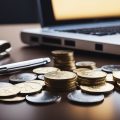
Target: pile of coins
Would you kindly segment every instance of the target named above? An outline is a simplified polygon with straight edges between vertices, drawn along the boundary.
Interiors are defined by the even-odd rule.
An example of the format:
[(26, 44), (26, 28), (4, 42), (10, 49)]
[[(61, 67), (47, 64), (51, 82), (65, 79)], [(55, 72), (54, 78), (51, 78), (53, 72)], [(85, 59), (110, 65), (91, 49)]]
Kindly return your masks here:
[(106, 82), (107, 73), (103, 72), (104, 71), (92, 70), (85, 70), (85, 69), (82, 71), (77, 71), (78, 78), (78, 82), (80, 86), (80, 89), (85, 92), (92, 94), (97, 94), (95, 93), (99, 94), (104, 93), (108, 93), (112, 91), (114, 89), (114, 85), (111, 84)]
[(93, 70), (85, 70), (83, 71), (79, 71), (77, 72), (78, 78), (78, 83), (82, 85), (89, 85), (87, 86), (94, 85), (101, 85), (105, 83), (105, 79), (107, 74), (105, 72)]
[(113, 91), (114, 87), (114, 82), (116, 82), (120, 89), (120, 71), (118, 71), (120, 67), (119, 65), (106, 65), (100, 68), (101, 69), (96, 69), (96, 63), (92, 61), (83, 61), (77, 62), (75, 65), (74, 55), (73, 51), (63, 50), (55, 50), (57, 51), (52, 51), (54, 66), (56, 67), (41, 67), (33, 69), (32, 73), (21, 73), (15, 74), (9, 77), (9, 83), (0, 82), (0, 102), (20, 102), (25, 100), (32, 103), (42, 104), (45, 103), (51, 103), (59, 101), (62, 98), (58, 95), (57, 95), (53, 93), (66, 92), (70, 92), (67, 96), (68, 100), (75, 102), (84, 103), (95, 103), (102, 102), (104, 99), (104, 94)]
[(62, 70), (71, 71), (75, 69), (76, 69), (74, 55), (73, 51), (63, 50), (54, 50), (56, 51), (52, 51), (53, 58), (54, 66)]
[(4, 82), (0, 82), (0, 101), (5, 102), (20, 102), (24, 100), (25, 100), (25, 99), (24, 95), (28, 95), (39, 92), (41, 91), (42, 87), (44, 84), (44, 82), (39, 80), (38, 79), (39, 83), (35, 81), (38, 81), (36, 80), (32, 80), (32, 81), (20, 83), (14, 85), (14, 84)]
[(57, 92), (58, 91), (60, 92), (65, 91), (63, 92), (67, 91), (71, 91), (76, 89), (76, 81), (77, 77), (75, 73), (67, 71), (58, 71), (56, 72), (50, 72), (46, 74), (45, 75), (45, 83), (48, 89), (48, 90), (52, 91), (56, 91)]

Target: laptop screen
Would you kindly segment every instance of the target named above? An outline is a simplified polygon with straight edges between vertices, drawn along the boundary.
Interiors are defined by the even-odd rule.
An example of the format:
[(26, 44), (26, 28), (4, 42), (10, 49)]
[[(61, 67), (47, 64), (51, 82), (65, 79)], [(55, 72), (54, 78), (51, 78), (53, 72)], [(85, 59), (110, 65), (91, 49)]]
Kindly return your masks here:
[(75, 24), (80, 24), (87, 23), (98, 22), (107, 21), (120, 20), (120, 0), (37, 0), (38, 10), (40, 21), (42, 27), (54, 26), (58, 25)]
[(102, 18), (115, 17), (120, 16), (120, 0), (52, 0), (52, 4), (54, 16), (56, 20), (66, 20), (79, 19), (83, 19), (98, 18)]

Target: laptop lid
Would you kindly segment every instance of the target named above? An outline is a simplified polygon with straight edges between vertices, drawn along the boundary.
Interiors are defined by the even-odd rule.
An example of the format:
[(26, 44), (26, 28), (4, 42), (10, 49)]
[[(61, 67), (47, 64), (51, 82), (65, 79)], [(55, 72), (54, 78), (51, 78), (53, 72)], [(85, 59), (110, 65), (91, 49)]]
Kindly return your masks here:
[(42, 27), (46, 27), (60, 25), (72, 24), (89, 23), (96, 22), (120, 20), (120, 0), (37, 0), (38, 7), (38, 11), (41, 25)]

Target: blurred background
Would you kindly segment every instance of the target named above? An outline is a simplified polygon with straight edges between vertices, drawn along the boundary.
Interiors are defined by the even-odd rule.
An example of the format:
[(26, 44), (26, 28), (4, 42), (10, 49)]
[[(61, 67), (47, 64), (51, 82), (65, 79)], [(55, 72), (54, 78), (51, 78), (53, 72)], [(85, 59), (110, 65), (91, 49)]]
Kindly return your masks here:
[(36, 0), (0, 0), (0, 24), (5, 24), (20, 23), (38, 23), (38, 17), (37, 8), (37, 4)]

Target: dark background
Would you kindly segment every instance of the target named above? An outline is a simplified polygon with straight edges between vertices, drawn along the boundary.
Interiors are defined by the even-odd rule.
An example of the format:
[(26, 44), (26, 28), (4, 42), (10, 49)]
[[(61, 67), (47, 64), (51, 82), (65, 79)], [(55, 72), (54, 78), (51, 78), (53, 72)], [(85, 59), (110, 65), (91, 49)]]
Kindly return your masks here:
[(0, 0), (0, 24), (13, 23), (34, 23), (38, 22), (38, 15), (37, 8), (37, 4), (36, 0)]

